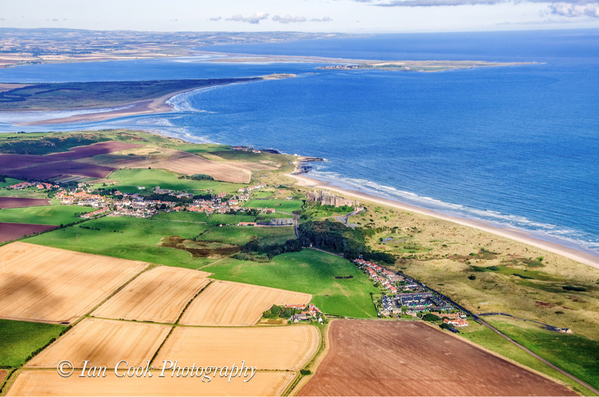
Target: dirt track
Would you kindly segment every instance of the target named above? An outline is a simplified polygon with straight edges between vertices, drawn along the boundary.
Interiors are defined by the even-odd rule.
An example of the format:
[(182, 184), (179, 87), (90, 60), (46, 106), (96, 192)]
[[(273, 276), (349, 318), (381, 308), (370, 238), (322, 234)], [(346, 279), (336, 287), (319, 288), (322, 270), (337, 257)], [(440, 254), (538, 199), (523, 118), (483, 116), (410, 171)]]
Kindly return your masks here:
[(515, 365), (453, 336), (422, 323), (415, 322), (346, 320), (337, 320), (332, 323), (329, 331), (330, 349), (314, 375), (296, 395), (391, 395), (424, 396), (438, 395), (475, 396), (563, 395), (576, 396), (573, 391), (544, 377)]

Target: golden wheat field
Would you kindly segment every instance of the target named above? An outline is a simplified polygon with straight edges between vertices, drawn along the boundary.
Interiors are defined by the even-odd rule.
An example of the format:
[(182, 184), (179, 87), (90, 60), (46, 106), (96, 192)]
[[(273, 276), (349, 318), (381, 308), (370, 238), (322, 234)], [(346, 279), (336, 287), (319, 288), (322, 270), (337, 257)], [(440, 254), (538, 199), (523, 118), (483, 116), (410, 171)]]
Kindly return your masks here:
[(93, 378), (73, 376), (66, 378), (60, 377), (55, 370), (26, 370), (21, 373), (6, 395), (13, 396), (137, 396), (141, 395), (148, 396), (271, 396), (280, 395), (295, 377), (295, 373), (289, 372), (259, 372), (249, 381), (244, 383), (242, 379), (236, 378), (228, 382), (228, 378), (213, 377), (209, 382), (202, 382), (202, 378), (160, 376), (160, 371), (154, 372), (153, 378), (117, 378), (113, 371), (107, 371), (107, 378)]
[(174, 323), (190, 300), (211, 281), (205, 277), (210, 273), (180, 268), (162, 266), (153, 269), (142, 274), (93, 312), (92, 316), (97, 317), (168, 323)]
[(147, 263), (89, 254), (80, 253), (19, 242), (15, 242), (0, 248), (0, 318), (18, 320), (46, 322), (70, 323), (87, 313), (119, 287), (145, 268)]
[(319, 346), (320, 339), (318, 330), (313, 326), (307, 325), (282, 327), (232, 328), (176, 327), (156, 357), (153, 366), (162, 367), (164, 361), (177, 359), (180, 366), (196, 364), (201, 365), (230, 365), (234, 363), (239, 366), (243, 360), (246, 366), (256, 367), (260, 370), (300, 370), (316, 352)]
[(261, 318), (262, 314), (274, 304), (280, 305), (287, 304), (306, 304), (310, 302), (312, 296), (307, 294), (226, 281), (215, 281), (204, 290), (189, 306), (181, 318), (180, 323), (186, 325), (221, 326), (252, 326)]
[(68, 360), (77, 368), (83, 368), (85, 360), (89, 360), (88, 367), (92, 365), (113, 368), (121, 360), (126, 360), (130, 366), (145, 365), (154, 355), (170, 331), (172, 326), (163, 325), (86, 318), (54, 343), (32, 359), (25, 367), (32, 368), (56, 368), (61, 361)]

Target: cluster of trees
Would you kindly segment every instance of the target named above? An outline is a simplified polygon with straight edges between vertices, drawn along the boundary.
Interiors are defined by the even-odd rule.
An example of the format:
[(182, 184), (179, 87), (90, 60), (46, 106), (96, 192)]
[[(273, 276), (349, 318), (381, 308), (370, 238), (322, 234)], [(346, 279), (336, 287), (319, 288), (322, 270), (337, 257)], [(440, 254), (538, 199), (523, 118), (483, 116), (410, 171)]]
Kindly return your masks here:
[(369, 247), (366, 246), (365, 235), (364, 231), (373, 229), (360, 228), (352, 229), (339, 222), (333, 222), (328, 219), (324, 221), (314, 221), (303, 223), (299, 227), (300, 240), (304, 246), (309, 246), (310, 242), (313, 246), (323, 249), (343, 254), (348, 259), (352, 260), (361, 257), (366, 260), (376, 261), (391, 264), (395, 263), (395, 256), (382, 252), (371, 252)]
[(242, 260), (263, 261), (265, 257), (269, 260), (278, 255), (290, 252), (298, 252), (302, 250), (303, 244), (301, 240), (292, 239), (287, 241), (283, 244), (267, 244), (261, 239), (251, 241), (242, 247), (242, 253), (235, 254), (234, 258)]
[(263, 317), (268, 318), (289, 318), (294, 315), (299, 313), (302, 311), (292, 308), (288, 308), (281, 306), (273, 305), (271, 308), (263, 313)]
[(6, 181), (6, 177), (2, 175), (0, 175), (0, 183), (5, 183)]
[(177, 179), (182, 179), (199, 180), (213, 180), (215, 179), (211, 176), (206, 174), (194, 174), (190, 176), (186, 175), (181, 176)]

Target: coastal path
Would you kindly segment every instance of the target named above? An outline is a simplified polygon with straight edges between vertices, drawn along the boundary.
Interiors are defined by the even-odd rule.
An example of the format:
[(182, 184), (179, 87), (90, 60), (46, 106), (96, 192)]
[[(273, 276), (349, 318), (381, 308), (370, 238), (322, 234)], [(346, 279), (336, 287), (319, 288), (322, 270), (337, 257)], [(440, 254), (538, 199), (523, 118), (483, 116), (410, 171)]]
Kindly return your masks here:
[(495, 313), (483, 313), (476, 315), (479, 316), (493, 316), (500, 315), (523, 321), (535, 323), (541, 325), (546, 329), (550, 331), (560, 332), (558, 331), (562, 330), (562, 328), (543, 323), (537, 321), (524, 318), (517, 317), (506, 313), (497, 312)]

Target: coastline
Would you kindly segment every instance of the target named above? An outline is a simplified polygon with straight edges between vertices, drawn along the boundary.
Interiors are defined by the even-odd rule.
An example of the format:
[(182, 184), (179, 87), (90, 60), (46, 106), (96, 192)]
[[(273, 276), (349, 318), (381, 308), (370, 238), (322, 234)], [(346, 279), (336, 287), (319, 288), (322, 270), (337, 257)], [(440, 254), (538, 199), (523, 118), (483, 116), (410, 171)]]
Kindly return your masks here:
[[(173, 111), (173, 106), (168, 103), (171, 99), (178, 95), (189, 92), (219, 86), (223, 86), (242, 83), (252, 81), (265, 81), (297, 77), (295, 74), (271, 74), (241, 79), (231, 82), (213, 84), (205, 86), (197, 86), (169, 93), (157, 98), (115, 105), (105, 111), (97, 111), (102, 109), (95, 108), (85, 109), (81, 109), (82, 113), (66, 117), (33, 121), (33, 122), (17, 123), (14, 125), (23, 126), (51, 125), (84, 122), (95, 122), (104, 121), (116, 118), (150, 114), (165, 113)], [(0, 84), (0, 91), (6, 88)]]
[[(424, 215), (453, 222), (465, 226), (470, 227), (526, 244), (558, 254), (595, 268), (599, 269), (599, 257), (593, 255), (555, 242), (546, 241), (535, 237), (529, 232), (512, 228), (505, 228), (492, 225), (482, 221), (467, 219), (441, 213), (424, 208), (381, 197), (356, 190), (346, 189), (333, 185), (331, 182), (323, 181), (309, 177), (306, 173), (298, 174), (292, 173), (286, 175), (297, 180), (297, 186), (319, 188), (337, 192), (346, 196), (390, 206), (400, 209), (410, 211)], [(297, 167), (301, 161), (296, 163)]]
[[(177, 95), (197, 89), (202, 89), (197, 87), (172, 93), (153, 99), (125, 104), (121, 106), (125, 108), (103, 112), (91, 113), (85, 113), (62, 118), (55, 119), (41, 120), (33, 122), (15, 124), (24, 126), (35, 125), (46, 125), (61, 124), (83, 122), (92, 122), (103, 121), (115, 118), (148, 114), (164, 113), (172, 111), (173, 107), (167, 103), (172, 98)], [(87, 109), (93, 111), (98, 109)]]

